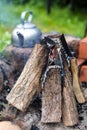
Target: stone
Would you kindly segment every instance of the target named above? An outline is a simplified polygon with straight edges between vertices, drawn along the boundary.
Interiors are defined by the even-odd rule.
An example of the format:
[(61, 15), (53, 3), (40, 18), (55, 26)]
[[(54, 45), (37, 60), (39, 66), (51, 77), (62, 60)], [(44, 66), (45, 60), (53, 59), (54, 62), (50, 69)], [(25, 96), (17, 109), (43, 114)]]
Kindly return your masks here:
[(22, 129), (18, 126), (9, 121), (3, 121), (1, 122), (0, 123), (0, 130), (20, 130)]

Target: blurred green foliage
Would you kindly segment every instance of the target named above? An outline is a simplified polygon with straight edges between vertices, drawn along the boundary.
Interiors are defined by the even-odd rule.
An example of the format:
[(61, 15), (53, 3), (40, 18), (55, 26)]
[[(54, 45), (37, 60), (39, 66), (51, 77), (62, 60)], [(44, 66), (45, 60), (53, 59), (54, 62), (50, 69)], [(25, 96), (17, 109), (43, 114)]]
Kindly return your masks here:
[[(49, 0), (53, 3), (52, 4), (65, 5), (66, 5), (73, 2), (74, 1), (76, 2), (74, 3), (78, 6), (82, 6), (87, 5), (87, 0), (54, 0), (56, 1)], [(5, 0), (5, 1), (14, 3), (15, 4), (25, 4), (30, 2), (32, 4), (36, 4), (37, 3), (41, 5), (44, 5), (44, 2), (45, 4), (47, 0)]]
[(24, 4), (30, 1), (28, 0), (2, 0), (7, 3), (20, 4)]
[[(27, 0), (28, 2), (29, 3), (22, 4), (17, 3), (13, 4), (12, 4), (11, 0), (7, 0), (9, 3), (3, 5), (3, 1), (7, 1), (5, 0), (2, 0), (2, 4), (1, 4), (0, 5), (0, 51), (2, 51), (7, 45), (11, 43), (11, 36), (12, 32), (16, 25), (20, 23), (21, 22), (20, 18), (21, 12), (23, 12), (25, 10), (30, 10), (32, 11), (34, 16), (33, 17), (32, 22), (38, 26), (42, 32), (62, 32), (62, 33), (74, 35), (78, 37), (83, 37), (86, 23), (87, 21), (87, 13), (84, 11), (78, 10), (75, 12), (71, 12), (69, 6), (67, 6), (63, 8), (59, 7), (57, 3), (56, 5), (56, 1), (59, 2), (57, 1), (61, 2), (61, 0), (59, 0), (51, 1), (55, 4), (52, 4), (52, 9), (51, 14), (48, 15), (47, 13), (46, 6), (46, 1), (42, 0)], [(23, 0), (12, 0), (15, 1), (23, 3)], [(1, 2), (0, 0), (0, 4)]]

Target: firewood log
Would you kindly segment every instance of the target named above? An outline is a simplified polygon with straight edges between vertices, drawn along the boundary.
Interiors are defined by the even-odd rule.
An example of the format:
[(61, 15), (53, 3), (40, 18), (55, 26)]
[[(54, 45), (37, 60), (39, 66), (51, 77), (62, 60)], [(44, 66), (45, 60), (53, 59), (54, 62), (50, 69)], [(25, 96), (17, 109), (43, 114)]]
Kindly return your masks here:
[(48, 76), (44, 87), (42, 91), (42, 115), (41, 122), (46, 123), (56, 123), (61, 122), (61, 113), (62, 115), (61, 108), (61, 85), (60, 74), (59, 69), (58, 69), (54, 68), (56, 69), (51, 69), (48, 74)]
[[(65, 38), (70, 49), (74, 52), (76, 57), (78, 57), (78, 56), (79, 51), (78, 53), (79, 49), (80, 38), (76, 37), (72, 35), (65, 35)], [(59, 37), (60, 33), (56, 33), (58, 34), (44, 34), (45, 36), (49, 36), (51, 38), (56, 42), (58, 37)]]
[(31, 102), (35, 94), (39, 91), (40, 91), (40, 78), (43, 70), (46, 64), (48, 56), (48, 51), (45, 45), (36, 44), (34, 48), (30, 57), (25, 65), (25, 66), (19, 78), (9, 94), (8, 93), (7, 99), (9, 103), (10, 103), (17, 108), (22, 111), (25, 111), (28, 106)]
[(73, 92), (73, 88), (70, 80), (70, 75), (67, 64), (65, 63), (64, 63), (66, 71), (65, 80), (64, 86), (63, 89), (63, 94), (62, 105), (63, 113), (63, 117), (62, 117), (64, 125), (67, 126), (73, 126), (77, 124), (78, 122), (78, 115), (76, 103), (75, 97)]
[(71, 68), (72, 76), (73, 80), (72, 78), (73, 82), (73, 90), (77, 100), (79, 103), (85, 103), (86, 100), (83, 92), (81, 86), (78, 75), (78, 68), (76, 63), (76, 59), (74, 58), (72, 59), (71, 60)]

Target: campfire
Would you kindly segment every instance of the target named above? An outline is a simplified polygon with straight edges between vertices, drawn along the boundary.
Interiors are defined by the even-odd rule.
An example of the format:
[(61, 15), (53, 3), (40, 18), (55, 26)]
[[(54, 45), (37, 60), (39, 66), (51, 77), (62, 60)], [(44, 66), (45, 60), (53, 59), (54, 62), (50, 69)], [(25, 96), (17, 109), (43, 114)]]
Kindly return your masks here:
[[(22, 127), (27, 129), (29, 128), (26, 127), (30, 125), (29, 130), (34, 129), (38, 129), (42, 130), (45, 129), (49, 130), (54, 129), (54, 130), (62, 128), (63, 129), (69, 129), (66, 127), (72, 127), (72, 129), (76, 129), (82, 127), (81, 121), (83, 120), (82, 116), (79, 116), (84, 112), (82, 112), (86, 107), (86, 98), (81, 82), (80, 84), (80, 79), (78, 75), (78, 64), (76, 62), (76, 57), (73, 52), (77, 55), (76, 48), (78, 51), (79, 41), (79, 40), (73, 42), (76, 42), (75, 46), (72, 41), (72, 43), (66, 42), (65, 37), (62, 33), (62, 35), (56, 34), (58, 35), (52, 35), (44, 36), (40, 44), (36, 44), (33, 49), (22, 48), (22, 49), (18, 48), (19, 54), (22, 54), (22, 56), (20, 55), (19, 61), (21, 61), (25, 60), (22, 65), (19, 62), (20, 68), (18, 65), (18, 61), (11, 60), (11, 62), (10, 63), (4, 62), (8, 68), (9, 70), (6, 79), (4, 83), (4, 90), (2, 86), (2, 90), (1, 88), (2, 98), (2, 100), (4, 95), (5, 96), (5, 100), (6, 102), (1, 110), (1, 115), (4, 115), (1, 120), (5, 119), (10, 120), (11, 120), (17, 124), (22, 128)], [(15, 53), (10, 53), (14, 58), (14, 54), (18, 51), (14, 52), (15, 48), (15, 47), (10, 46), (6, 49), (6, 53), (11, 51)], [(29, 50), (28, 51), (28, 53), (24, 51), (25, 55), (26, 55), (24, 59), (23, 58), (23, 53), (21, 53), (23, 49)], [(4, 73), (4, 70), (2, 66), (1, 69), (1, 73)], [(2, 84), (4, 80), (2, 75), (2, 77)], [(8, 48), (12, 49), (8, 52)], [(18, 72), (19, 69), (19, 74)]]

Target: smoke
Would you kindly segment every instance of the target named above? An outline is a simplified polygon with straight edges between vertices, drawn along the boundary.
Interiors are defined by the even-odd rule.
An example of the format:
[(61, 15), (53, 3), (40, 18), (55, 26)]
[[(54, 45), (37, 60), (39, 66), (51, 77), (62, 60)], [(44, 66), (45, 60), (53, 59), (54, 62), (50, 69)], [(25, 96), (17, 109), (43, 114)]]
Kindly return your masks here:
[(0, 0), (0, 24), (4, 24), (8, 26), (12, 27), (18, 23), (19, 23), (20, 18), (17, 17), (14, 13), (13, 8), (14, 10), (14, 4), (13, 6), (12, 2), (9, 2), (8, 4), (7, 0)]

